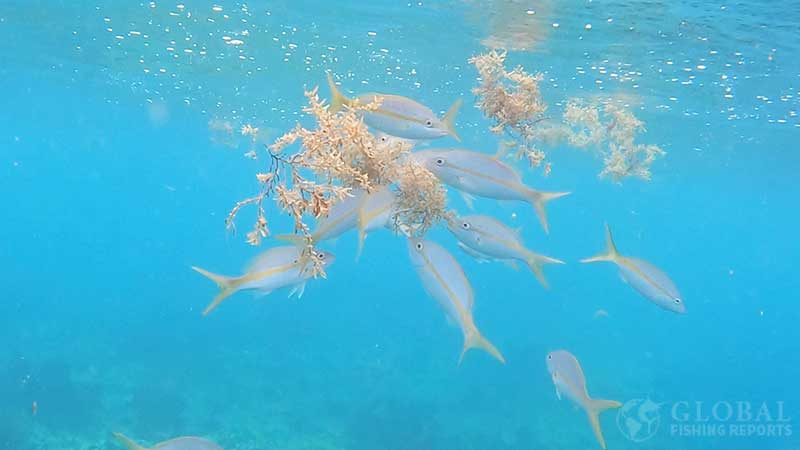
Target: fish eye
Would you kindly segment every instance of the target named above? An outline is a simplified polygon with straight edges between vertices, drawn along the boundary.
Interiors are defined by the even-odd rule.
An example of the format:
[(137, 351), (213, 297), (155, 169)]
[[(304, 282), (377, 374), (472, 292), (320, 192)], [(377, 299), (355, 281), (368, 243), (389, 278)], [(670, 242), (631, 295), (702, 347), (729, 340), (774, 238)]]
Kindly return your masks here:
[(681, 299), (677, 299), (677, 298), (673, 301), (677, 304), (681, 304)]
[(387, 136), (381, 136), (381, 138), (380, 138), (382, 142), (385, 142), (383, 143), (387, 142), (388, 138)]
[(552, 360), (552, 355), (548, 355), (547, 358), (548, 360)]
[(418, 250), (422, 250), (423, 248), (423, 244), (420, 242), (419, 241), (416, 245), (416, 249)]
[(323, 253), (318, 253), (318, 258), (322, 260), (326, 259), (325, 258), (325, 254)]
[(468, 230), (470, 228), (470, 224), (468, 222), (464, 222), (462, 225), (462, 227), (466, 230)]
[(442, 166), (444, 163), (444, 159), (442, 158), (437, 158), (435, 161), (436, 164), (440, 166)]
[(427, 119), (425, 123), (426, 127), (430, 127), (429, 128), (433, 126), (433, 121), (431, 119)]

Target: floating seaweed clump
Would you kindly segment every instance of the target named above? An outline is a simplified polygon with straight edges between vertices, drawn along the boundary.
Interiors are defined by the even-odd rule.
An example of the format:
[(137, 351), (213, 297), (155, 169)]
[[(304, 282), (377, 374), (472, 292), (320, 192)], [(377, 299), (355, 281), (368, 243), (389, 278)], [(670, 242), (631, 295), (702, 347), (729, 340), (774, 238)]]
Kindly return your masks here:
[[(363, 112), (376, 110), (380, 105), (380, 96), (368, 104), (353, 103), (341, 111), (331, 111), (319, 97), (316, 88), (305, 93), (308, 103), (303, 111), (315, 118), (316, 128), (306, 128), (298, 124), (266, 148), (270, 161), (269, 170), (256, 176), (262, 188), (258, 195), (238, 202), (227, 217), (226, 223), (229, 228), (234, 228), (234, 220), (240, 209), (247, 205), (256, 204), (257, 217), (254, 229), (247, 234), (249, 244), (257, 245), (270, 234), (269, 224), (266, 217), (264, 199), (274, 199), (280, 208), (294, 219), (294, 232), (303, 236), (309, 250), (313, 244), (307, 217), (318, 219), (327, 215), (332, 205), (357, 191), (371, 192), (382, 186), (392, 186), (397, 192), (397, 212), (393, 221), (396, 230), (409, 235), (422, 234), (445, 215), (446, 193), (433, 174), (406, 156), (410, 153), (411, 145), (401, 140), (382, 140), (371, 133), (361, 117)], [(299, 144), (299, 149), (292, 153), (287, 150), (295, 144)], [(321, 273), (322, 264), (314, 264)], [(313, 260), (315, 252), (307, 252)]]
[[(501, 153), (511, 154), (519, 159), (527, 159), (532, 167), (539, 167), (548, 157), (542, 147), (565, 143), (577, 148), (595, 148), (603, 158), (604, 168), (600, 173), (600, 177), (611, 177), (616, 183), (627, 177), (637, 177), (648, 181), (651, 177), (650, 166), (664, 152), (657, 146), (634, 143), (637, 134), (645, 131), (644, 124), (627, 109), (613, 102), (589, 103), (577, 98), (567, 101), (560, 123), (545, 116), (548, 106), (542, 98), (539, 84), (543, 78), (541, 74), (530, 74), (519, 66), (510, 71), (505, 68), (506, 53), (493, 50), (469, 59), (480, 75), (480, 84), (472, 91), (478, 98), (477, 105), (486, 117), (495, 123), (490, 129), (493, 133), (506, 135), (512, 138), (501, 143)], [(550, 173), (550, 163), (545, 165), (545, 175)]]
[(597, 149), (603, 158), (604, 167), (600, 174), (601, 177), (609, 177), (616, 183), (629, 176), (647, 180), (651, 178), (650, 166), (659, 157), (666, 153), (658, 146), (634, 143), (636, 136), (645, 130), (644, 123), (633, 115), (628, 109), (609, 100), (600, 104), (587, 104), (578, 98), (567, 102), (563, 118), (570, 130), (568, 137), (569, 144), (582, 148), (591, 147)]
[(529, 74), (520, 65), (510, 71), (505, 69), (506, 52), (493, 51), (473, 57), (468, 61), (478, 69), (481, 80), (479, 86), (471, 91), (478, 97), (477, 105), (486, 117), (494, 121), (494, 125), (489, 129), (496, 134), (505, 134), (511, 137), (512, 141), (505, 141), (502, 145), (507, 152), (513, 150), (514, 156), (527, 159), (533, 167), (537, 167), (545, 160), (546, 156), (539, 146), (540, 143), (553, 143), (563, 140), (569, 132), (562, 126), (554, 126), (548, 123), (545, 113), (549, 107), (543, 99), (538, 85), (543, 78), (542, 74)]

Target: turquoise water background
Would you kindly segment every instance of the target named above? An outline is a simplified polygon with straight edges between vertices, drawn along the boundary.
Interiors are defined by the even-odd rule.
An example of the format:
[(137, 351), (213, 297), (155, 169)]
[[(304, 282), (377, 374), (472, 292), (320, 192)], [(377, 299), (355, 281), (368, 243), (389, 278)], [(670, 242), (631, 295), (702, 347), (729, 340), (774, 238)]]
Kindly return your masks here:
[[(124, 2), (32, 2), (0, 1), (0, 79), (3, 89), (0, 113), (0, 235), (0, 449), (113, 449), (110, 431), (121, 431), (149, 445), (182, 434), (207, 436), (226, 449), (326, 449), (379, 450), (470, 449), (599, 449), (583, 413), (557, 398), (543, 360), (548, 351), (565, 348), (579, 357), (592, 395), (624, 402), (645, 397), (662, 404), (660, 430), (643, 442), (628, 440), (613, 410), (600, 417), (609, 449), (798, 450), (800, 437), (673, 436), (670, 409), (677, 402), (768, 404), (774, 416), (780, 403), (789, 426), (800, 421), (799, 293), (797, 265), (800, 69), (800, 7), (794, 2), (662, 2), (658, 1), (468, 2), (233, 2)], [(574, 192), (548, 205), (551, 235), (545, 236), (528, 205), (477, 200), (475, 209), (519, 227), (530, 248), (569, 262), (546, 270), (552, 288), (545, 292), (528, 271), (471, 261), (442, 226), (428, 234), (456, 254), (476, 290), (475, 323), (506, 357), (505, 367), (476, 350), (457, 366), (462, 337), (423, 290), (408, 260), (404, 239), (383, 231), (371, 234), (358, 264), (354, 232), (322, 247), (338, 256), (326, 279), (311, 282), (301, 300), (287, 300), (283, 291), (258, 300), (241, 293), (206, 318), (199, 314), (215, 293), (215, 286), (188, 268), (194, 265), (234, 275), (259, 251), (225, 230), (224, 218), (235, 202), (258, 192), (254, 176), (265, 164), (241, 156), (250, 148), (246, 140), (223, 146), (208, 122), (253, 123), (274, 138), (300, 121), (305, 124), (303, 88), (319, 85), (325, 97), (324, 71), (337, 73), (346, 92), (380, 91), (410, 96), (442, 112), (459, 96), (466, 100), (457, 122), (464, 146), (493, 154), (498, 142), (469, 94), (478, 76), (466, 59), (486, 50), (481, 41), (503, 33), (522, 19), (512, 42), (534, 42), (529, 50), (509, 52), (509, 62), (545, 75), (541, 88), (553, 112), (570, 96), (628, 95), (648, 130), (638, 141), (660, 145), (668, 154), (653, 165), (653, 181), (597, 179), (603, 162), (590, 153), (565, 147), (552, 149), (553, 174), (525, 171), (525, 181), (536, 188)], [(602, 249), (604, 222), (612, 226), (620, 252), (644, 258), (668, 272), (683, 294), (689, 313), (681, 317), (655, 307), (621, 282), (611, 266), (577, 264)], [(253, 211), (245, 211), (238, 228), (248, 230)], [(451, 192), (452, 207), (466, 213), (463, 201)], [(288, 231), (291, 224), (282, 216), (273, 227)], [(223, 35), (244, 41), (241, 47), (224, 43)]]

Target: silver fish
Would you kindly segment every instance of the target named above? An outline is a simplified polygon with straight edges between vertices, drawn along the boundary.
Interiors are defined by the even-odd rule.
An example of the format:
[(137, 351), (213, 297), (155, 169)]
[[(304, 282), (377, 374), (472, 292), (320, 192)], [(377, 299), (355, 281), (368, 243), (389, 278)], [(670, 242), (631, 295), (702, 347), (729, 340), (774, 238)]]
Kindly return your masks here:
[(610, 228), (606, 224), (606, 253), (581, 260), (584, 263), (605, 261), (615, 263), (619, 268), (622, 279), (644, 297), (662, 308), (676, 313), (683, 314), (687, 312), (684, 301), (676, 286), (664, 272), (646, 261), (637, 258), (624, 256), (617, 251)]
[[(192, 267), (192, 269), (212, 280), (219, 286), (220, 292), (204, 310), (203, 315), (207, 315), (221, 303), (236, 292), (247, 290), (257, 290), (261, 295), (265, 295), (277, 289), (285, 287), (293, 287), (290, 296), (298, 292), (298, 297), (302, 296), (307, 281), (314, 276), (308, 256), (303, 254), (304, 248), (297, 246), (284, 246), (270, 249), (255, 258), (246, 270), (246, 274), (236, 277), (232, 277), (215, 274), (198, 267)], [(316, 256), (326, 267), (334, 262), (335, 256), (327, 252), (316, 250)]]
[(387, 186), (383, 186), (365, 196), (358, 213), (358, 222), (359, 237), (358, 256), (362, 251), (364, 242), (368, 233), (374, 230), (392, 226), (394, 214), (395, 216), (396, 194)]
[(607, 409), (618, 408), (623, 405), (618, 401), (595, 399), (590, 398), (586, 386), (586, 381), (582, 370), (577, 358), (566, 350), (558, 350), (548, 354), (546, 358), (546, 365), (556, 389), (556, 393), (559, 399), (564, 396), (584, 410), (588, 417), (594, 433), (602, 448), (607, 449), (602, 433), (599, 420), (599, 414)]
[(518, 232), (508, 227), (493, 217), (482, 215), (468, 215), (452, 218), (447, 221), (447, 226), (450, 231), (461, 243), (474, 251), (473, 255), (479, 255), (476, 259), (513, 261), (518, 260), (527, 264), (544, 287), (548, 287), (548, 283), (544, 275), (542, 265), (548, 263), (565, 264), (560, 260), (532, 252), (525, 247)]
[[(314, 244), (327, 240), (335, 239), (344, 233), (356, 227), (358, 222), (358, 215), (365, 196), (363, 191), (359, 189), (354, 189), (350, 195), (332, 205), (326, 216), (319, 220), (311, 236)], [(302, 241), (302, 237), (295, 235), (279, 235), (275, 238), (297, 243), (298, 240)]]
[(509, 166), (492, 156), (472, 151), (460, 149), (428, 149), (417, 152), (412, 155), (415, 159), (438, 177), (440, 181), (466, 193), (493, 199), (523, 201), (533, 205), (545, 232), (549, 232), (545, 206), (546, 202), (569, 194), (569, 192), (543, 192), (528, 187), (524, 185), (518, 173)]
[(209, 440), (197, 437), (181, 437), (169, 440), (158, 444), (150, 448), (139, 445), (127, 437), (120, 433), (115, 432), (113, 435), (127, 450), (212, 450), (223, 450), (220, 446)]
[[(454, 123), (455, 117), (462, 103), (461, 99), (457, 100), (440, 120), (431, 109), (409, 98), (401, 96), (388, 94), (362, 94), (355, 99), (362, 105), (370, 104), (377, 98), (381, 103), (377, 110), (363, 113), (364, 122), (370, 127), (400, 138), (416, 140), (424, 140), (440, 138), (449, 135), (460, 141), (459, 137), (455, 130)], [(330, 110), (334, 112), (345, 106), (353, 104), (354, 100), (347, 98), (338, 90), (330, 73), (328, 72), (327, 77), (332, 96)]]
[(409, 149), (413, 149), (415, 146), (427, 143), (427, 141), (423, 141), (417, 140), (400, 138), (381, 131), (377, 131), (373, 133), (381, 149), (382, 148), (389, 148), (399, 146)]
[(408, 247), (410, 258), (414, 267), (422, 282), (425, 291), (441, 305), (450, 319), (454, 320), (460, 327), (464, 336), (463, 348), (459, 360), (460, 365), (466, 352), (473, 347), (483, 349), (501, 362), (505, 363), (503, 356), (488, 340), (481, 335), (474, 322), (472, 312), (474, 301), (474, 295), (470, 284), (461, 267), (452, 255), (439, 245), (431, 241), (415, 238), (409, 238)]

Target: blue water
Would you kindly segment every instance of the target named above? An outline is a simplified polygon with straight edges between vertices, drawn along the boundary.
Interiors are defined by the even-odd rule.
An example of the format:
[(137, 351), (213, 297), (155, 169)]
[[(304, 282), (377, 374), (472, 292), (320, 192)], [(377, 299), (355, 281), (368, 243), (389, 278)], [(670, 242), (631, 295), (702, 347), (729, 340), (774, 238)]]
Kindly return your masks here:
[[(625, 402), (648, 398), (660, 405), (660, 427), (640, 443), (618, 424), (617, 410), (600, 417), (609, 449), (797, 450), (800, 438), (791, 433), (800, 420), (797, 256), (800, 80), (800, 10), (794, 2), (702, 2), (680, 5), (658, 1), (470, 2), (247, 2), (157, 2), (50, 2), (6, 0), (0, 3), (0, 80), (3, 91), (0, 112), (0, 234), (0, 449), (119, 449), (110, 432), (119, 430), (149, 446), (178, 435), (204, 435), (227, 449), (348, 449), (357, 450), (490, 449), (600, 449), (582, 412), (556, 395), (544, 363), (546, 352), (566, 348), (581, 361), (591, 395)], [(454, 251), (474, 287), (476, 324), (507, 358), (505, 367), (478, 350), (457, 365), (462, 336), (423, 290), (408, 260), (404, 239), (387, 232), (372, 233), (357, 264), (355, 232), (322, 246), (338, 256), (326, 279), (312, 281), (301, 300), (287, 300), (283, 291), (258, 300), (240, 293), (206, 318), (199, 315), (217, 288), (189, 269), (192, 264), (234, 275), (260, 250), (243, 242), (254, 211), (243, 211), (236, 236), (226, 231), (223, 219), (235, 202), (258, 192), (254, 176), (264, 166), (242, 156), (251, 146), (246, 140), (208, 129), (211, 120), (259, 126), (273, 139), (305, 118), (303, 87), (324, 86), (324, 70), (333, 70), (349, 93), (372, 90), (410, 96), (442, 112), (459, 96), (466, 101), (457, 123), (465, 146), (491, 153), (498, 147), (470, 92), (477, 75), (466, 59), (486, 50), (482, 42), (525, 15), (532, 48), (509, 52), (509, 63), (544, 73), (543, 95), (555, 112), (567, 97), (615, 94), (631, 96), (648, 131), (638, 141), (660, 145), (668, 154), (654, 164), (652, 181), (598, 179), (602, 161), (590, 153), (565, 147), (550, 149), (553, 174), (525, 171), (525, 182), (542, 189), (574, 192), (548, 205), (551, 233), (545, 236), (529, 206), (478, 200), (475, 208), (520, 228), (529, 247), (569, 262), (546, 269), (552, 289), (545, 291), (527, 271), (469, 260), (440, 225), (427, 236)], [(612, 224), (620, 252), (644, 258), (666, 271), (681, 290), (689, 313), (681, 316), (657, 308), (620, 281), (613, 267), (576, 262), (603, 249), (603, 223)], [(784, 435), (712, 436), (708, 430), (682, 437), (673, 425), (778, 425)], [(725, 409), (741, 404), (768, 409), (770, 417), (726, 417)], [(273, 229), (290, 231), (288, 218), (273, 214)], [(463, 201), (451, 192), (452, 207), (466, 212)], [(223, 43), (223, 35), (245, 41), (241, 47)]]

